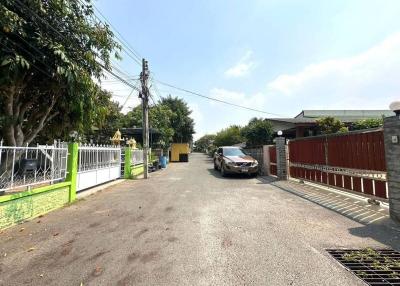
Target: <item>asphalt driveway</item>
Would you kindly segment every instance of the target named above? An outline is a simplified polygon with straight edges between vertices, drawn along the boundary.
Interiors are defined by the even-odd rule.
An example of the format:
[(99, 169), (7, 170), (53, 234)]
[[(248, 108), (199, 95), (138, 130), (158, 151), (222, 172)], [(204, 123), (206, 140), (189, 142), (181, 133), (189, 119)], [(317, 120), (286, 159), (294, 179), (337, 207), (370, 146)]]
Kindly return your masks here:
[(367, 224), (343, 215), (294, 192), (287, 185), (283, 186), (268, 180), (242, 177), (223, 178), (215, 171), (209, 158), (201, 154), (192, 154), (189, 163), (170, 164), (167, 170), (157, 172), (147, 181), (126, 181), (62, 209), (4, 231), (0, 235), (0, 285), (214, 285), (364, 285), (354, 276), (345, 270), (326, 253), (325, 248), (393, 247), (399, 249), (399, 231), (381, 224)]

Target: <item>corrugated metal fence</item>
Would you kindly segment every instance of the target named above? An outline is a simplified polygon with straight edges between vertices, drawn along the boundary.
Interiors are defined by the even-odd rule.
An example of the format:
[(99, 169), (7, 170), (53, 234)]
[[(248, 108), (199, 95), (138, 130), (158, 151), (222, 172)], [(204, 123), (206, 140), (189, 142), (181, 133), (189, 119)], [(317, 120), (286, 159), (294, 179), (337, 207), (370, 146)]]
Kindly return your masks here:
[(388, 189), (386, 181), (386, 170), (383, 131), (379, 129), (374, 130), (322, 136), (293, 140), (289, 141), (289, 157), (290, 175), (295, 178), (300, 178), (353, 191), (368, 195), (388, 199)]
[(260, 147), (246, 148), (244, 149), (247, 154), (251, 156), (259, 162), (259, 172), (260, 174), (264, 174), (263, 166), (262, 161), (263, 163), (263, 148), (261, 145)]

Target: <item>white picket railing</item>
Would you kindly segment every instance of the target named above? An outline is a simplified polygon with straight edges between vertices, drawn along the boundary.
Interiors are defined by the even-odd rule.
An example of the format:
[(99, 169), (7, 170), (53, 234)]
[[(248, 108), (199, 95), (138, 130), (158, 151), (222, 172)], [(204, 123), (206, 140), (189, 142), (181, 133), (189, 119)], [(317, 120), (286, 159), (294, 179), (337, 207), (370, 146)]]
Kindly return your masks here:
[(12, 146), (4, 146), (2, 141), (0, 141), (0, 191), (19, 191), (39, 185), (57, 182), (64, 180), (66, 176), (68, 149), (66, 144), (55, 141), (53, 145), (42, 145), (18, 147)]
[(79, 145), (78, 149), (79, 153), (78, 158), (78, 172), (88, 171), (95, 169), (107, 168), (119, 165), (121, 161), (121, 151), (120, 147), (107, 146), (103, 145), (90, 145), (84, 144), (86, 145)]
[(90, 145), (84, 144), (86, 145), (79, 145), (78, 150), (78, 170), (77, 187), (78, 191), (85, 189), (110, 181), (117, 179), (121, 176), (121, 148), (118, 146)]

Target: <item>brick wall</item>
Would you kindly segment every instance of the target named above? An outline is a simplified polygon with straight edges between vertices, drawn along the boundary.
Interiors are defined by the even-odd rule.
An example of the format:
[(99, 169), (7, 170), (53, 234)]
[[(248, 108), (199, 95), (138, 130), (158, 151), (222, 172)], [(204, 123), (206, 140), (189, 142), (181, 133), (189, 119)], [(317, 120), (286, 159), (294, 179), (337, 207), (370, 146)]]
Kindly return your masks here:
[(288, 178), (287, 169), (287, 158), (286, 139), (283, 137), (277, 137), (276, 140), (276, 151), (277, 157), (276, 155), (277, 163), (277, 174), (278, 178), (282, 180), (286, 180)]

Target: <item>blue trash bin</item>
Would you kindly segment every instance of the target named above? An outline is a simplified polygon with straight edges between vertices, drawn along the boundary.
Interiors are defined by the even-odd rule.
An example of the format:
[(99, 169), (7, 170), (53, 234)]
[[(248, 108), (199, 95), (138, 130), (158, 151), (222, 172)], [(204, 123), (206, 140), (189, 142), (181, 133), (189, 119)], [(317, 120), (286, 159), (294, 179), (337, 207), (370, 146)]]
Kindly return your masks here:
[(160, 156), (160, 162), (161, 168), (166, 168), (167, 166), (167, 160), (166, 156)]

